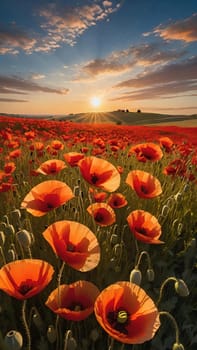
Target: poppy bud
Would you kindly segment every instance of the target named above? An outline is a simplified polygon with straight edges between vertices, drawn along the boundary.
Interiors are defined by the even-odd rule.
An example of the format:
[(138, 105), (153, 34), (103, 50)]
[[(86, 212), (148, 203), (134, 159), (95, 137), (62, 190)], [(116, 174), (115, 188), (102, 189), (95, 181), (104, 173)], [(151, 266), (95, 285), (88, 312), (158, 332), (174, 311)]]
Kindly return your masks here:
[(122, 246), (120, 244), (116, 244), (114, 247), (114, 254), (116, 257), (120, 257), (122, 252)]
[(175, 195), (174, 196), (175, 201), (177, 201), (177, 202), (181, 199), (182, 195), (182, 194), (183, 193), (179, 192)]
[(4, 222), (0, 222), (0, 230), (3, 230), (3, 232), (6, 226), (6, 223)]
[(49, 325), (47, 331), (47, 337), (48, 341), (52, 344), (56, 341), (57, 334), (54, 326), (53, 325)]
[(4, 223), (5, 222), (8, 226), (9, 224), (9, 219), (7, 215), (4, 215), (2, 219)]
[(141, 271), (137, 268), (135, 268), (131, 271), (130, 276), (130, 282), (132, 283), (136, 283), (134, 284), (140, 285), (141, 283), (142, 276)]
[(147, 269), (147, 278), (149, 282), (152, 282), (154, 280), (155, 274), (153, 269), (151, 268), (152, 269)]
[(3, 246), (5, 242), (5, 235), (3, 231), (0, 231), (0, 246)]
[(177, 281), (175, 283), (175, 289), (177, 293), (178, 294), (183, 297), (185, 297), (189, 295), (189, 291), (187, 286), (185, 282), (181, 279), (177, 279)]
[(180, 343), (174, 343), (173, 346), (172, 350), (185, 350), (184, 346)]
[(21, 213), (19, 209), (15, 209), (11, 212), (13, 221), (14, 222), (16, 222), (14, 221), (19, 222), (21, 217)]
[(114, 234), (112, 234), (110, 239), (110, 243), (113, 245), (117, 244), (118, 240), (118, 235)]
[(77, 343), (75, 339), (71, 336), (71, 338), (70, 336), (67, 342), (67, 345), (66, 350), (73, 350), (77, 349)]
[(24, 230), (21, 230), (16, 233), (16, 237), (18, 241), (24, 249), (26, 249), (30, 247), (32, 242), (31, 235), (27, 230), (23, 229)]
[(183, 225), (184, 224), (180, 223), (178, 225), (177, 232), (179, 236), (182, 232)]
[(75, 186), (73, 190), (73, 192), (75, 196), (79, 196), (80, 192), (80, 187), (79, 186)]
[(34, 323), (38, 330), (42, 330), (44, 329), (44, 325), (40, 315), (38, 311), (35, 309), (34, 313), (32, 318)]
[(13, 249), (9, 249), (7, 253), (7, 260), (10, 262), (17, 260), (17, 256), (15, 250)]
[(14, 235), (15, 234), (15, 230), (13, 225), (9, 224), (7, 225), (6, 225), (4, 229), (4, 233), (7, 235)]
[(6, 345), (6, 350), (20, 350), (22, 348), (23, 344), (23, 339), (21, 333), (18, 332), (14, 330), (10, 330), (6, 335), (4, 339), (5, 347)]
[(90, 339), (94, 342), (96, 342), (97, 341), (99, 337), (99, 333), (97, 329), (96, 328), (92, 330), (90, 334)]
[(166, 205), (164, 205), (162, 209), (161, 215), (162, 217), (166, 217), (168, 215), (169, 211), (169, 207)]

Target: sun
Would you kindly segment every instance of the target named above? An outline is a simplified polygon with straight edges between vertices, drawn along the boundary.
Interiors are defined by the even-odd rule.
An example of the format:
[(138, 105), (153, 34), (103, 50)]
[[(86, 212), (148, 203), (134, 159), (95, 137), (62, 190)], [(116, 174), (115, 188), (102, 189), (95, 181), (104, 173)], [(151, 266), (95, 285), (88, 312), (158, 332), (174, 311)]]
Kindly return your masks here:
[(101, 101), (100, 97), (96, 96), (95, 96), (90, 99), (90, 103), (93, 107), (97, 108), (101, 105)]

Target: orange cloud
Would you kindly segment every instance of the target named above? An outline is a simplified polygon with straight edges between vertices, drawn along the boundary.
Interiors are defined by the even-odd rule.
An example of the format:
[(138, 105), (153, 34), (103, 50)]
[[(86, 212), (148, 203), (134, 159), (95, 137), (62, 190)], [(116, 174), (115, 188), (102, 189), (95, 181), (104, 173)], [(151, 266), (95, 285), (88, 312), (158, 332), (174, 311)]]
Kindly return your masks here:
[(189, 43), (197, 40), (197, 12), (190, 17), (186, 18), (187, 19), (177, 21), (165, 27), (164, 26), (160, 26), (155, 29), (154, 32), (164, 39), (167, 40), (181, 40)]

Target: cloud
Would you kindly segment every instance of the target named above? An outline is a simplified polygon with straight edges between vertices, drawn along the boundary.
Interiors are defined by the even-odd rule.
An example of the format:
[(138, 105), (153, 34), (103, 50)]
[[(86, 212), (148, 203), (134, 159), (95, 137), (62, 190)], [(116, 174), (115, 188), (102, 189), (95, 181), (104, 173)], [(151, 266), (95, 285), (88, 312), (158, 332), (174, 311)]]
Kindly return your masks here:
[(0, 76), (0, 84), (1, 88), (0, 89), (0, 93), (5, 93), (5, 94), (9, 93), (16, 94), (23, 94), (29, 92), (37, 92), (54, 93), (58, 94), (65, 95), (69, 92), (69, 89), (58, 89), (40, 85), (30, 80), (25, 80), (19, 77), (15, 76)]
[(190, 17), (187, 18), (183, 20), (180, 20), (166, 26), (162, 25), (158, 26), (153, 32), (161, 37), (166, 40), (181, 40), (189, 43), (197, 40), (197, 12)]
[(180, 58), (186, 54), (186, 50), (175, 50), (174, 48), (170, 48), (167, 43), (162, 44), (154, 42), (147, 44), (143, 44), (136, 46), (131, 46), (123, 50), (116, 51), (104, 58), (97, 58), (88, 62), (84, 65), (82, 67), (76, 79), (77, 81), (84, 80), (88, 80), (91, 78), (108, 74), (109, 75), (114, 75), (121, 74), (132, 69), (137, 66), (144, 66), (161, 65), (174, 60)]
[(35, 80), (39, 80), (45, 78), (45, 75), (44, 74), (34, 73), (33, 75), (32, 73), (31, 79)]
[[(146, 100), (151, 99), (164, 98), (168, 99), (182, 97), (196, 96), (196, 94), (191, 95), (190, 91), (194, 91), (197, 90), (197, 83), (194, 83), (192, 79), (187, 81), (179, 82), (174, 82), (163, 84), (158, 84), (154, 86), (143, 88), (138, 89), (138, 90), (126, 92), (122, 94), (123, 95), (111, 99), (112, 101), (127, 100), (125, 101), (134, 100)], [(186, 95), (182, 95), (182, 93), (186, 93)]]
[(134, 100), (143, 100), (163, 98), (169, 99), (181, 97), (186, 97), (196, 96), (196, 94), (191, 92), (197, 91), (197, 72), (196, 68), (197, 64), (197, 57), (192, 58), (178, 63), (172, 63), (148, 72), (144, 72), (131, 79), (123, 81), (113, 87), (117, 89), (120, 88), (128, 88), (131, 90), (124, 92), (120, 95), (111, 99), (112, 101), (127, 100), (125, 101)]
[(36, 44), (36, 39), (31, 37), (24, 31), (23, 31), (15, 26), (17, 25), (10, 25), (9, 27), (1, 26), (0, 27), (0, 54), (5, 54), (9, 53), (14, 55), (19, 53), (18, 49), (24, 50), (26, 53), (30, 53), (34, 48)]
[(15, 102), (13, 103), (17, 102), (21, 102), (19, 103), (24, 102), (28, 102), (28, 100), (23, 100), (15, 99), (1, 98), (0, 97), (0, 102), (9, 102), (10, 103)]
[(171, 82), (175, 81), (179, 81), (192, 80), (197, 79), (197, 56), (185, 61), (173, 63), (165, 65), (160, 68), (153, 71), (143, 73), (138, 75), (134, 78), (127, 80), (121, 82), (113, 87), (118, 88), (133, 87), (138, 88), (146, 86), (151, 86), (154, 84), (162, 84)]
[(56, 44), (63, 42), (71, 46), (75, 45), (77, 37), (81, 36), (85, 30), (91, 27), (96, 25), (97, 22), (108, 18), (110, 14), (118, 10), (118, 7), (114, 5), (112, 1), (99, 1), (96, 3), (93, 2), (87, 5), (77, 6), (70, 6), (58, 7), (58, 5), (53, 3), (39, 11), (39, 16), (43, 18), (45, 22), (41, 26), (43, 30), (47, 31), (48, 35), (51, 36)]

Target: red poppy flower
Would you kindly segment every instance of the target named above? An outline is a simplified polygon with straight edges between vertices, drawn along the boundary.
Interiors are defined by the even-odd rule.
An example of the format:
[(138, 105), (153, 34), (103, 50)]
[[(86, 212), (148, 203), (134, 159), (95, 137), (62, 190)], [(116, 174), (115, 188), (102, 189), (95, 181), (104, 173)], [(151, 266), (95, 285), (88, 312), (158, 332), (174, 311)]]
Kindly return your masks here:
[(120, 183), (120, 175), (117, 169), (109, 162), (103, 159), (92, 156), (88, 157), (86, 157), (79, 162), (78, 165), (80, 169), (82, 175), (85, 180), (90, 184), (94, 186), (102, 189), (109, 192), (113, 192), (114, 191), (119, 187)]
[(69, 152), (67, 153), (63, 154), (64, 158), (71, 167), (77, 166), (79, 161), (84, 158), (84, 154), (83, 153), (75, 152)]
[(41, 142), (34, 142), (34, 143), (30, 145), (29, 149), (32, 151), (34, 151), (34, 150), (38, 152), (44, 150), (44, 144)]
[(17, 260), (9, 263), (3, 266), (0, 270), (0, 287), (4, 292), (17, 299), (22, 300), (30, 298), (35, 295), (41, 292), (48, 284), (51, 281), (54, 271), (53, 267), (48, 263), (42, 260), (34, 259), (24, 259), (22, 260)]
[(163, 173), (166, 175), (171, 175), (182, 176), (184, 177), (186, 173), (187, 169), (187, 164), (185, 160), (177, 158), (172, 161), (163, 169)]
[(86, 226), (77, 222), (71, 221), (66, 221), (64, 220), (56, 222), (48, 227), (43, 233), (44, 237), (51, 246), (54, 252), (64, 261), (73, 268), (80, 271), (87, 271), (91, 270), (97, 266), (99, 262), (100, 258), (100, 248), (96, 237), (90, 229)]
[(89, 193), (90, 193), (92, 197), (94, 202), (104, 202), (107, 197), (107, 193), (102, 191), (103, 192), (97, 192), (97, 190), (91, 188), (89, 189)]
[(174, 144), (172, 140), (168, 137), (161, 137), (160, 139), (159, 137), (160, 146), (164, 148), (167, 153), (171, 152), (172, 150), (172, 148)]
[(120, 208), (126, 206), (128, 202), (127, 201), (124, 195), (120, 193), (112, 193), (109, 197), (107, 203), (108, 201), (108, 203), (111, 207), (115, 209), (116, 208)]
[(60, 316), (68, 320), (76, 321), (80, 321), (86, 319), (94, 310), (94, 303), (100, 292), (99, 290), (93, 283), (85, 281), (78, 281), (68, 285), (64, 284), (52, 291), (47, 300), (45, 304), (48, 307), (55, 313)]
[(9, 174), (8, 175), (14, 172), (16, 168), (16, 166), (14, 162), (7, 162), (9, 163), (5, 163), (4, 168), (4, 169), (5, 174)]
[(55, 174), (59, 173), (62, 169), (66, 168), (66, 165), (64, 161), (56, 159), (53, 159), (46, 161), (42, 163), (36, 171), (42, 174), (47, 175), (51, 174)]
[(147, 295), (145, 291), (136, 284), (124, 281), (122, 281), (111, 285), (102, 291), (96, 300), (94, 309), (96, 318), (99, 323), (108, 334), (115, 339), (123, 343), (134, 344), (140, 344), (153, 338), (156, 332), (160, 326), (159, 313), (152, 299)]
[(139, 170), (133, 170), (127, 175), (126, 182), (135, 191), (139, 197), (144, 198), (152, 198), (158, 196), (162, 193), (162, 190), (161, 185), (158, 179), (151, 175), (150, 173)]
[(130, 148), (129, 155), (133, 153), (134, 153), (139, 161), (144, 162), (148, 161), (152, 161), (154, 162), (159, 160), (163, 157), (163, 153), (159, 145), (149, 142), (149, 143), (138, 144)]
[(22, 153), (21, 149), (17, 149), (15, 150), (10, 152), (9, 154), (9, 158), (13, 158), (14, 159), (20, 157)]
[(62, 150), (64, 147), (64, 145), (61, 141), (57, 140), (53, 140), (50, 145), (53, 149), (58, 150)]
[(165, 242), (163, 242), (158, 239), (161, 235), (161, 226), (158, 221), (156, 217), (151, 214), (150, 213), (143, 210), (136, 210), (131, 212), (127, 218), (127, 221), (129, 225), (129, 227), (131, 231), (138, 240), (144, 242), (142, 243), (160, 244)]
[(96, 223), (101, 226), (108, 226), (113, 224), (116, 220), (116, 218), (114, 210), (108, 204), (104, 203), (92, 203), (87, 209), (88, 213), (93, 216)]
[(21, 207), (24, 208), (34, 216), (42, 216), (46, 214), (50, 211), (62, 205), (75, 196), (69, 186), (63, 182), (55, 180), (49, 180), (43, 182), (32, 188), (32, 189), (26, 196), (21, 204)]

